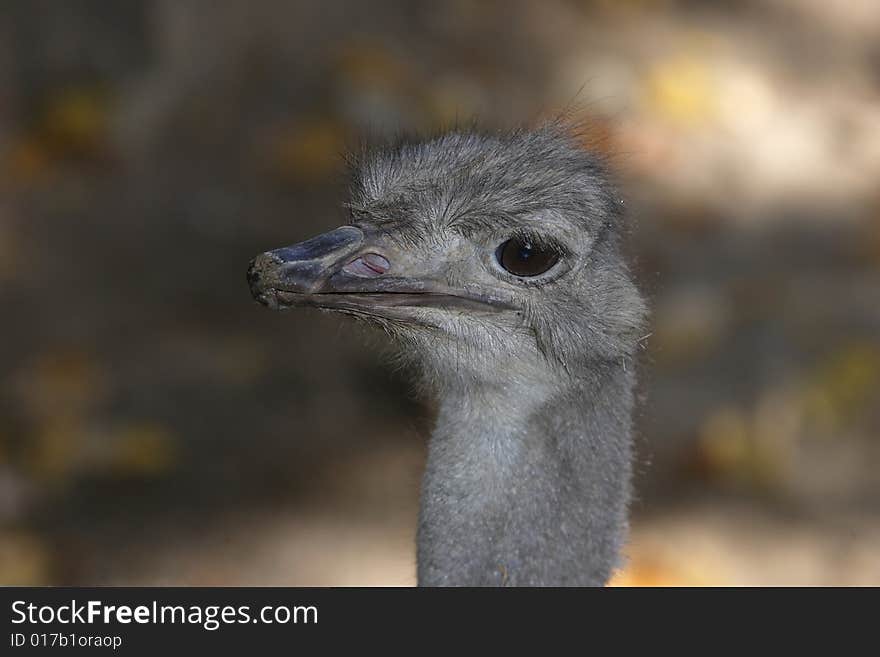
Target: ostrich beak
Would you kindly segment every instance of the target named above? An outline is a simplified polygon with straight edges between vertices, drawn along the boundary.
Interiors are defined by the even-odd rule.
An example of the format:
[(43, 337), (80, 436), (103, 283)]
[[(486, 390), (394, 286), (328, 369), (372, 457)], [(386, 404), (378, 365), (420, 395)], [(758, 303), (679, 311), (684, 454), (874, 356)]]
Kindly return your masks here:
[(310, 306), (364, 315), (403, 320), (413, 320), (411, 309), (418, 307), (499, 311), (513, 308), (497, 296), (453, 288), (418, 271), (425, 269), (424, 265), (398, 249), (376, 244), (358, 227), (344, 226), (300, 243), (260, 254), (250, 264), (247, 275), (252, 294), (257, 301), (275, 310), (298, 306)]

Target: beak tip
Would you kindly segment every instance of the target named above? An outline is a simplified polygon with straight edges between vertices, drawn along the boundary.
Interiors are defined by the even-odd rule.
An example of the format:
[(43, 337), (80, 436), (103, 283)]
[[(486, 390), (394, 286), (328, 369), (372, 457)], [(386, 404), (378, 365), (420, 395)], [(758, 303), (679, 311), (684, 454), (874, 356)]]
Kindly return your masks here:
[[(360, 229), (350, 226), (344, 226), (301, 243), (259, 254), (249, 263), (246, 277), (253, 298), (270, 309), (288, 308), (287, 298), (279, 299), (277, 290), (299, 295), (309, 295), (323, 291), (342, 262), (355, 253), (363, 241), (363, 234)], [(369, 273), (374, 277), (376, 264)]]
[(252, 291), (252, 294), (255, 301), (261, 305), (273, 310), (280, 310), (280, 305), (277, 296), (273, 290), (269, 289), (270, 290), (256, 291)]
[(278, 259), (270, 253), (264, 253), (251, 260), (247, 269), (246, 278), (252, 297), (260, 304), (274, 310), (279, 308), (277, 296), (271, 282), (270, 270), (266, 267), (277, 266), (275, 262)]
[(246, 275), (246, 279), (252, 295), (255, 299), (259, 300), (259, 297), (263, 292), (260, 286), (260, 283), (262, 279), (262, 275), (257, 266), (257, 260), (255, 257), (249, 264)]

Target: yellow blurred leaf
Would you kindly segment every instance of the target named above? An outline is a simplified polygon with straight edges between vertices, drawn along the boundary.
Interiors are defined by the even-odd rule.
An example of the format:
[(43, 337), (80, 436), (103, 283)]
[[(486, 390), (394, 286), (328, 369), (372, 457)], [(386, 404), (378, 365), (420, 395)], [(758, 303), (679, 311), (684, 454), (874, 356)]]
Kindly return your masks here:
[(97, 149), (105, 139), (108, 125), (107, 99), (99, 90), (91, 88), (70, 88), (62, 91), (51, 99), (46, 109), (42, 131), (57, 149), (63, 151), (91, 152)]
[(5, 586), (44, 586), (50, 584), (50, 560), (48, 551), (42, 542), (36, 538), (24, 533), (0, 533), (0, 581)]
[(698, 445), (700, 462), (711, 474), (757, 486), (777, 488), (789, 481), (801, 433), (803, 413), (803, 398), (798, 388), (783, 388), (770, 388), (763, 392), (755, 407), (747, 412), (731, 406), (723, 406), (710, 413), (702, 423)]
[(274, 137), (271, 147), (270, 157), (272, 168), (282, 177), (294, 179), (301, 182), (312, 182), (326, 178), (341, 166), (341, 155), (345, 148), (345, 128), (337, 121), (323, 117), (316, 117), (294, 123), (281, 131)]
[(81, 414), (101, 400), (107, 392), (108, 383), (102, 367), (86, 352), (72, 348), (48, 351), (40, 354), (26, 366), (17, 378), (17, 387), (22, 404), (36, 417), (50, 418), (65, 414)]
[(659, 62), (649, 73), (645, 81), (645, 95), (647, 108), (652, 113), (671, 121), (690, 126), (702, 123), (715, 116), (717, 112), (716, 104), (717, 90), (709, 67), (695, 55), (680, 55)]
[(29, 470), (38, 476), (52, 480), (62, 480), (77, 469), (86, 439), (87, 435), (78, 418), (64, 415), (45, 420), (42, 427), (32, 438), (28, 455)]
[(381, 89), (398, 89), (404, 86), (407, 77), (407, 70), (403, 61), (393, 56), (380, 41), (362, 39), (356, 42), (347, 42), (345, 46), (337, 55), (335, 65), (336, 72), (344, 79), (346, 84), (374, 90)]
[(831, 413), (834, 421), (838, 423), (855, 414), (876, 397), (880, 381), (880, 344), (861, 342), (853, 342), (843, 346), (816, 373), (811, 400), (818, 405), (811, 409), (827, 415)]
[(714, 472), (731, 472), (745, 468), (751, 454), (749, 422), (743, 413), (732, 407), (723, 407), (711, 413), (705, 420), (701, 429), (699, 446), (703, 462)]
[(125, 426), (114, 435), (114, 446), (109, 458), (109, 465), (114, 471), (146, 475), (161, 475), (172, 469), (177, 462), (178, 456), (175, 443), (169, 431), (158, 425), (145, 423)]
[(38, 180), (50, 170), (50, 155), (47, 151), (46, 144), (36, 136), (30, 135), (19, 138), (14, 142), (4, 156), (3, 169), (6, 175), (15, 184), (29, 184)]

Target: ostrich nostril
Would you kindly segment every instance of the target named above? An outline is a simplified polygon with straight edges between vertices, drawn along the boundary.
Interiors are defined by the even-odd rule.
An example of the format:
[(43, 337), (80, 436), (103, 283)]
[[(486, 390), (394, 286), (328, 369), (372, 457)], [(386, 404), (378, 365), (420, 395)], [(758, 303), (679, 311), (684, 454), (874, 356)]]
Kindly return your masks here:
[(370, 278), (381, 276), (389, 271), (391, 264), (385, 257), (375, 253), (365, 253), (343, 267), (343, 271), (356, 276)]

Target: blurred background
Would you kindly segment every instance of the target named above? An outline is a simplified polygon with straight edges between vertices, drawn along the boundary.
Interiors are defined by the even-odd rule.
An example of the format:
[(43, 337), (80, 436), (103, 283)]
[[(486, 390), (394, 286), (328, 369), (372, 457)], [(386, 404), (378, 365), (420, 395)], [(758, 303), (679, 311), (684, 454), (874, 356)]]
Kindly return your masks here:
[(633, 264), (654, 310), (642, 363), (637, 490), (627, 567), (614, 579), (618, 584), (880, 584), (880, 5), (874, 0), (744, 0), (342, 1), (6, 0), (0, 14), (0, 584), (408, 585), (414, 583), (414, 532), (419, 481), (432, 411), (341, 318), (310, 312), (274, 314), (252, 302), (243, 273), (256, 252), (295, 242), (345, 222), (342, 152), (365, 136), (435, 130), (460, 119), (502, 129), (570, 110), (588, 126), (588, 141), (612, 158), (629, 207)]

